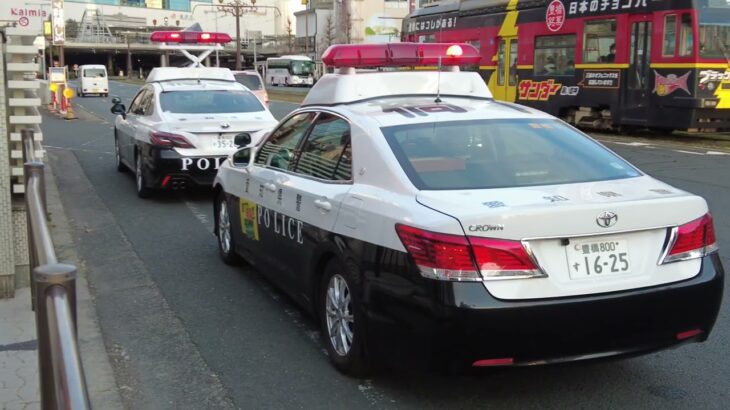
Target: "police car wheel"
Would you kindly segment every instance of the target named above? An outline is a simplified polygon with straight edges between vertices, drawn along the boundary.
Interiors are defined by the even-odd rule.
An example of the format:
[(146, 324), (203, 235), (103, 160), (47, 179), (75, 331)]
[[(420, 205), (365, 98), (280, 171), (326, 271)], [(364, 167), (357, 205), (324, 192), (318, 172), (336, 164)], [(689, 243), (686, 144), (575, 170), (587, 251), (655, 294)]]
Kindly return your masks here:
[(216, 231), (218, 238), (218, 243), (219, 253), (225, 264), (232, 265), (236, 265), (240, 263), (240, 257), (235, 251), (235, 240), (233, 233), (232, 224), (225, 193), (221, 193), (216, 200), (216, 205), (215, 209), (217, 210), (216, 223)]
[(137, 193), (138, 197), (143, 198), (149, 198), (153, 193), (152, 189), (147, 186), (147, 182), (143, 171), (142, 160), (141, 155), (137, 154), (135, 157), (135, 180)]
[(120, 153), (118, 138), (115, 136), (114, 142), (115, 154), (116, 169), (120, 172), (124, 172), (126, 169), (125, 165), (122, 163)]
[(351, 376), (363, 376), (367, 371), (365, 352), (363, 317), (359, 293), (360, 283), (355, 267), (346, 267), (337, 260), (332, 260), (326, 267), (321, 282), (319, 299), (320, 305), (319, 310), (322, 337), (332, 363), (340, 371)]

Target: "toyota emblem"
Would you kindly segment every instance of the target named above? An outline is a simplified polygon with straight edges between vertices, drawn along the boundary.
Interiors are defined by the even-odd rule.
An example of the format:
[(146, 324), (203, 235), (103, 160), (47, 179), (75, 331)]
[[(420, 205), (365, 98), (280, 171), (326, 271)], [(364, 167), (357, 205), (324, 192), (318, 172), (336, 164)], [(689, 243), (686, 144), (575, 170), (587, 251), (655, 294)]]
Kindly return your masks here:
[(614, 226), (617, 223), (618, 217), (616, 213), (609, 211), (603, 211), (597, 216), (596, 221), (599, 226), (606, 228)]
[(221, 128), (222, 128), (226, 129), (230, 127), (230, 124), (225, 122), (220, 124)]

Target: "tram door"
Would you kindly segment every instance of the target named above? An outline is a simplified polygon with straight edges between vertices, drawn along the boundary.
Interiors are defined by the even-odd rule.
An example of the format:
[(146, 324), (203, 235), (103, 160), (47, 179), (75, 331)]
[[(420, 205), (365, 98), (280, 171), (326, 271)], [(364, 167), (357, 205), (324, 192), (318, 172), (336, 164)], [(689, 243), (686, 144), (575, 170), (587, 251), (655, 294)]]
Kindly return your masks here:
[(652, 26), (649, 16), (632, 16), (629, 21), (631, 30), (629, 64), (624, 101), (624, 117), (634, 123), (646, 123), (651, 94), (650, 73), (651, 38)]
[(518, 42), (517, 37), (501, 37), (499, 40), (499, 46), (497, 56), (497, 65), (496, 74), (497, 78), (495, 87), (491, 90), (495, 99), (512, 102), (516, 101), (517, 89), (517, 62)]

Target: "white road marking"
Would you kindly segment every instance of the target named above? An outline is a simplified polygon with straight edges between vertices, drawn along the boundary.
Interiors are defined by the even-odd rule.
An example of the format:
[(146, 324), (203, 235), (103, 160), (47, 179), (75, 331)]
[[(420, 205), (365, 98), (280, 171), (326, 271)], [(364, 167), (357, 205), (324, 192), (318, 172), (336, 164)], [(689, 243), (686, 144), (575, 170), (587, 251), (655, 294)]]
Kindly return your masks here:
[(70, 148), (54, 146), (44, 144), (43, 147), (46, 148), (50, 148), (69, 151), (87, 152), (91, 153), (102, 154), (113, 155), (114, 153), (112, 152), (100, 151), (84, 149), (74, 148)]
[(725, 152), (713, 151), (707, 151), (706, 154), (709, 155), (730, 155), (730, 153)]
[(672, 150), (675, 152), (683, 153), (687, 154), (700, 155), (705, 155), (704, 153), (692, 151), (680, 150)]
[(213, 232), (214, 228), (213, 222), (209, 219), (209, 213), (203, 211), (195, 204), (190, 201), (187, 200), (183, 201), (193, 214), (206, 228), (209, 232)]

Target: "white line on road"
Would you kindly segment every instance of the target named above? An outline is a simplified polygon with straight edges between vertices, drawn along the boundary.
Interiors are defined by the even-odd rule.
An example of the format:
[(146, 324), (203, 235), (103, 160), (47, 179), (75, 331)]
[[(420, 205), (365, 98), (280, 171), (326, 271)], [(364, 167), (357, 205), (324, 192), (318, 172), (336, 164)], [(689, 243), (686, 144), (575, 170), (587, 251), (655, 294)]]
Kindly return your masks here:
[(208, 213), (204, 212), (195, 204), (190, 201), (187, 200), (183, 201), (193, 214), (206, 228), (209, 232), (213, 232), (214, 228), (213, 222), (208, 218)]
[(706, 154), (709, 155), (730, 155), (730, 153), (725, 152), (713, 151), (707, 151)]
[(69, 151), (87, 152), (91, 153), (102, 154), (112, 155), (115, 153), (111, 152), (99, 151), (93, 150), (74, 148), (70, 148), (54, 146), (46, 145), (44, 143), (43, 147)]
[(700, 155), (705, 155), (705, 153), (697, 152), (693, 151), (679, 150), (672, 150), (675, 152), (683, 153), (687, 154)]

